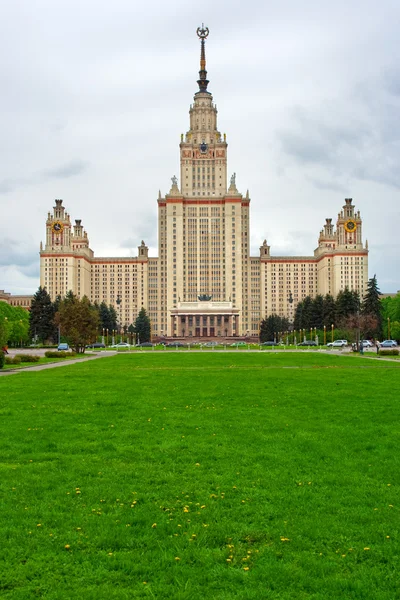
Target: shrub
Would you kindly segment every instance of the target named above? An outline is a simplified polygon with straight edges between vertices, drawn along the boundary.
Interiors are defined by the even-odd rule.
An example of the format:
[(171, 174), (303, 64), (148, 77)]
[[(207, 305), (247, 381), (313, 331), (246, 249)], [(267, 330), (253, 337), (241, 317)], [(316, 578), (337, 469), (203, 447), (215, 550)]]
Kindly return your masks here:
[(397, 348), (381, 348), (378, 353), (380, 357), (381, 356), (395, 356), (399, 355), (399, 349)]
[(6, 356), (5, 359), (5, 364), (7, 364), (16, 365), (21, 363), (21, 359), (20, 356), (13, 356), (15, 357), (10, 356)]
[(15, 357), (19, 357), (21, 362), (30, 362), (35, 363), (40, 361), (40, 356), (36, 355), (26, 354), (16, 354)]
[(52, 351), (50, 350), (45, 352), (45, 356), (48, 358), (62, 358), (71, 357), (75, 356), (76, 353), (68, 351)]
[(0, 353), (0, 369), (3, 368), (5, 361), (5, 356), (3, 352), (1, 350)]

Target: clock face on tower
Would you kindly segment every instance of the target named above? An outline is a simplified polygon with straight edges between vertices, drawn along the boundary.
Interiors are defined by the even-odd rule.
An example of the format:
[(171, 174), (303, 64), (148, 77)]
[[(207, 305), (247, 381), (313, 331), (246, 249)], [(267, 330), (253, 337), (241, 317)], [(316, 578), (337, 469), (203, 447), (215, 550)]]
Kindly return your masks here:
[(61, 233), (63, 229), (63, 225), (61, 222), (57, 221), (53, 224), (52, 229), (54, 233)]
[(346, 221), (344, 225), (346, 231), (350, 233), (354, 232), (356, 230), (357, 226), (354, 220), (350, 219)]
[(208, 149), (208, 145), (203, 141), (200, 145), (200, 149), (201, 153), (206, 153)]

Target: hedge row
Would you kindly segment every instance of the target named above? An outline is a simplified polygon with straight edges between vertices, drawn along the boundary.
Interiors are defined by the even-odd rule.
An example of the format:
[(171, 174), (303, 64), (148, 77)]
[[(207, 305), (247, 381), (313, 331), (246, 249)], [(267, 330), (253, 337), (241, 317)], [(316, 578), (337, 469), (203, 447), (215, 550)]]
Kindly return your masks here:
[(18, 356), (13, 356), (15, 357), (10, 356), (6, 356), (5, 359), (5, 364), (8, 365), (17, 365), (21, 363), (21, 358)]
[(397, 348), (381, 348), (378, 353), (380, 357), (381, 356), (395, 356), (399, 355), (399, 349)]
[(50, 350), (45, 352), (45, 356), (48, 358), (62, 358), (71, 357), (75, 356), (75, 353), (70, 351), (50, 351)]
[(20, 362), (24, 362), (24, 363), (28, 362), (35, 363), (40, 361), (40, 356), (38, 355), (26, 354), (20, 353), (15, 355), (15, 358), (19, 358), (20, 360)]

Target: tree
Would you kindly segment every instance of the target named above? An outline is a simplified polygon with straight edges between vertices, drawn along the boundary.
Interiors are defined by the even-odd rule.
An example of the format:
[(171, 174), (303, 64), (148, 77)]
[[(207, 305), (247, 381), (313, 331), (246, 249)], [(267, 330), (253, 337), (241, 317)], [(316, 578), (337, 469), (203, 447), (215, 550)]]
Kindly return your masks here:
[(128, 329), (130, 340), (131, 345), (132, 343), (133, 334), (135, 333), (135, 328), (133, 324), (130, 324), (128, 327)]
[(345, 323), (346, 319), (351, 315), (354, 315), (358, 313), (360, 309), (360, 299), (358, 293), (350, 290), (346, 287), (343, 291), (340, 291), (336, 299), (336, 316), (335, 323), (338, 327)]
[(52, 338), (54, 333), (54, 318), (55, 314), (53, 305), (50, 297), (45, 288), (39, 287), (32, 300), (30, 314), (30, 335), (32, 339), (37, 340), (43, 343)]
[(303, 301), (299, 302), (296, 308), (294, 322), (294, 329), (308, 329), (312, 327), (313, 319), (313, 301), (311, 297), (307, 295)]
[(376, 329), (370, 329), (364, 332), (367, 338), (368, 337), (376, 336), (381, 339), (382, 331), (382, 307), (380, 297), (380, 291), (377, 283), (376, 274), (368, 281), (367, 290), (363, 300), (362, 309), (362, 313), (364, 316), (371, 315), (376, 321)]
[(345, 326), (352, 330), (353, 330), (353, 337), (357, 344), (357, 349), (359, 348), (359, 344), (360, 340), (366, 338), (366, 332), (371, 330), (375, 330), (377, 325), (377, 320), (374, 316), (369, 314), (364, 315), (359, 312), (348, 316), (345, 322)]
[(136, 336), (137, 341), (144, 342), (149, 342), (151, 337), (151, 325), (150, 320), (144, 307), (142, 307), (135, 321), (134, 325), (134, 329)]
[(111, 330), (115, 329), (116, 330), (117, 329), (117, 325), (118, 319), (117, 313), (115, 309), (112, 305), (109, 306), (109, 310), (110, 320)]
[(287, 331), (289, 327), (289, 322), (287, 318), (283, 318), (275, 314), (269, 316), (261, 321), (260, 328), (260, 342), (268, 341), (272, 341), (275, 339), (278, 332)]
[(312, 308), (311, 327), (319, 329), (323, 329), (324, 319), (324, 299), (322, 295), (317, 295), (312, 302)]
[(6, 318), (0, 316), (0, 369), (3, 368), (5, 360), (3, 349), (7, 345), (8, 337), (8, 331), (7, 322)]
[(81, 300), (70, 291), (60, 303), (59, 311), (56, 316), (56, 323), (60, 325), (61, 332), (66, 338), (71, 347), (73, 347), (77, 353), (84, 353), (87, 344), (91, 343), (96, 338), (99, 325), (99, 312), (90, 302), (85, 295)]
[(335, 300), (333, 296), (328, 294), (324, 297), (323, 308), (323, 324), (329, 329), (331, 325), (335, 323), (336, 311), (336, 304)]

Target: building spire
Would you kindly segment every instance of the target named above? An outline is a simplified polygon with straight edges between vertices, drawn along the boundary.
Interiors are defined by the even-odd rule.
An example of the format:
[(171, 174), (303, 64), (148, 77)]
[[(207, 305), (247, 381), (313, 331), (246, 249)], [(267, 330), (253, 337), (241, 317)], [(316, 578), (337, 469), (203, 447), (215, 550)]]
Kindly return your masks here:
[(197, 27), (197, 34), (201, 41), (201, 49), (200, 64), (199, 79), (197, 82), (199, 86), (199, 91), (208, 93), (207, 88), (209, 82), (207, 79), (206, 63), (205, 52), (205, 40), (209, 34), (209, 29), (202, 24), (202, 27)]

